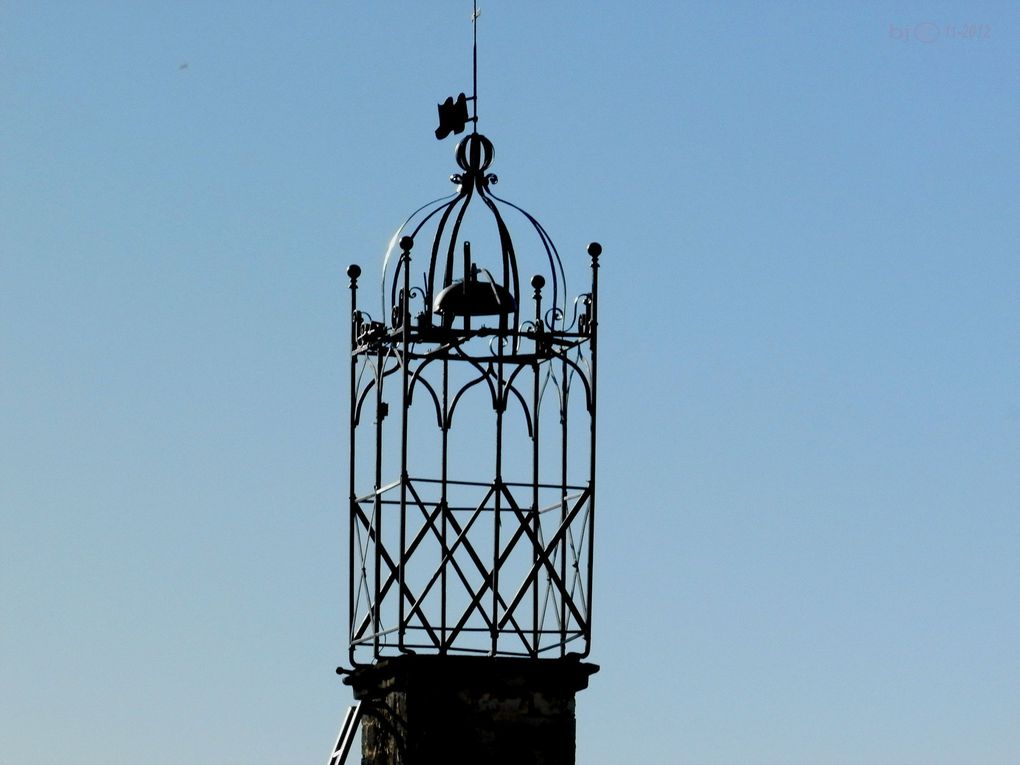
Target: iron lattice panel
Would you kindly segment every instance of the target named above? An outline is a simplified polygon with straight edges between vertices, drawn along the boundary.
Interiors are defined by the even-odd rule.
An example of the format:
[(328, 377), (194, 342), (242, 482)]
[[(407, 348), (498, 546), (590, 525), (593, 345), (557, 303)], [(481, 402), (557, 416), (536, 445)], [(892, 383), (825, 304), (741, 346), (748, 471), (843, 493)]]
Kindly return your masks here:
[[(470, 653), (534, 657), (587, 651), (590, 634), (594, 440), (594, 367), (590, 346), (595, 322), (584, 321), (585, 333), (532, 326), (500, 336), (484, 330), (443, 344), (427, 327), (406, 332), (370, 324), (358, 313), (352, 359), (350, 557), (350, 638), (352, 663), (404, 652)], [(476, 443), (472, 437), (487, 427), (496, 437), (489, 443)], [(458, 446), (456, 431), (467, 430), (468, 441)], [(581, 298), (587, 316), (593, 301), (587, 294)], [(488, 475), (486, 480), (468, 480), (464, 474)], [(431, 471), (414, 471), (424, 460)], [(511, 347), (515, 353), (491, 352)]]
[[(403, 549), (386, 544), (386, 525), (393, 524), (399, 537), (401, 502), (385, 497), (399, 493), (400, 485), (392, 485), (354, 501), (351, 515), (361, 568), (357, 573), (356, 600), (351, 638), (353, 646), (369, 648), (377, 655), (400, 650), (535, 656), (564, 650), (568, 643), (586, 638), (589, 628), (589, 594), (588, 560), (592, 514), (589, 487), (568, 487), (573, 493), (536, 511), (531, 499), (532, 487), (477, 484), (470, 486), (482, 496), (477, 505), (453, 505), (440, 499), (437, 482), (410, 477), (404, 486), (409, 500), (404, 518), (406, 543)], [(381, 563), (378, 581), (372, 573), (376, 556)], [(374, 510), (377, 499), (381, 510), (378, 519)]]

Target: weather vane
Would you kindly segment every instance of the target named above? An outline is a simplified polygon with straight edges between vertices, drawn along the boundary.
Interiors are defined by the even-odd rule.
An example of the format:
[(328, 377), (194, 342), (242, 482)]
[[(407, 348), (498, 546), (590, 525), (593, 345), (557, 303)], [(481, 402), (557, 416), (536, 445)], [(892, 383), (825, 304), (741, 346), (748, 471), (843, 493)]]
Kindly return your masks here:
[[(463, 132), (468, 122), (473, 122), (477, 133), (477, 21), (481, 14), (475, 0), (471, 17), (473, 38), (472, 53), (473, 75), (473, 92), (471, 97), (467, 97), (462, 91), (455, 100), (449, 96), (442, 104), (437, 104), (439, 120), (439, 127), (434, 131), (438, 140), (442, 140), (452, 133), (459, 134)], [(468, 117), (467, 101), (473, 101), (473, 116)]]

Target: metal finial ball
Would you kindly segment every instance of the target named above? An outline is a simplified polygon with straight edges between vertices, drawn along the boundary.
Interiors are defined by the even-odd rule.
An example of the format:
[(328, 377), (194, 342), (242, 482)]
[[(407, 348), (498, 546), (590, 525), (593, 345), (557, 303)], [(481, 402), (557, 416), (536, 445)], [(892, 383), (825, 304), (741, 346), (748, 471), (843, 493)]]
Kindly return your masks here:
[(482, 134), (474, 133), (465, 137), (457, 146), (455, 152), (458, 166), (466, 172), (483, 173), (490, 165), (494, 157), (494, 148), (492, 142)]
[(598, 257), (602, 252), (602, 247), (600, 243), (596, 242), (591, 242), (587, 248), (587, 253), (592, 257)]
[(531, 279), (531, 285), (534, 289), (538, 290), (542, 289), (545, 285), (546, 281), (542, 275), (536, 274)]
[(402, 251), (409, 251), (412, 249), (414, 242), (412, 236), (402, 236), (399, 242)]
[(357, 279), (361, 275), (362, 271), (361, 267), (356, 264), (352, 264), (347, 268), (346, 272), (349, 278), (353, 279)]

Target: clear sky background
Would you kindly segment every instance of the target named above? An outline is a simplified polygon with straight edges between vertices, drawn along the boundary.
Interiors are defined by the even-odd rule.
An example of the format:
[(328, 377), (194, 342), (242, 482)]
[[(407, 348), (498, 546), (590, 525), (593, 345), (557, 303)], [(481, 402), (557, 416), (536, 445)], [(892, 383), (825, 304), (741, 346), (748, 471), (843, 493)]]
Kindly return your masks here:
[[(500, 194), (537, 214), (568, 261), (585, 264), (584, 244), (602, 241), (600, 479), (593, 659), (604, 667), (578, 701), (578, 762), (716, 765), (1016, 765), (1020, 756), (1020, 4), (1003, 2), (852, 3), (492, 2), (481, 4), (479, 126), (496, 144)], [(0, 9), (0, 756), (2, 765), (232, 765), (325, 762), (350, 695), (332, 671), (345, 657), (347, 264), (377, 273), (387, 238), (408, 212), (449, 190), (453, 143), (434, 140), (435, 102), (470, 87), (470, 2), (7, 2)]]

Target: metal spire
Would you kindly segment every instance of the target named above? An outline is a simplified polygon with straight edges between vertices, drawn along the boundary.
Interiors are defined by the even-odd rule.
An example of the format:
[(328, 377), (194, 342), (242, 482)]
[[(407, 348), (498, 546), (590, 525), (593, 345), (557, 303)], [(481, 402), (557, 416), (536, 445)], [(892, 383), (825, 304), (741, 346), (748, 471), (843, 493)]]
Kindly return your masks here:
[(471, 18), (472, 22), (473, 40), (473, 47), (472, 51), (473, 63), (473, 91), (472, 95), (473, 107), (473, 132), (477, 133), (478, 112), (477, 107), (478, 92), (477, 85), (477, 21), (480, 15), (477, 5), (477, 0), (473, 0), (473, 10)]
[[(468, 121), (473, 123), (473, 134), (477, 134), (478, 111), (477, 106), (477, 21), (481, 14), (477, 6), (477, 0), (473, 0), (473, 9), (471, 17), (472, 29), (472, 97), (467, 97), (462, 91), (455, 100), (450, 96), (442, 103), (437, 105), (438, 109), (439, 125), (435, 132), (437, 139), (442, 140), (452, 133), (459, 134), (464, 131)], [(468, 116), (467, 101), (473, 102), (473, 116)]]

